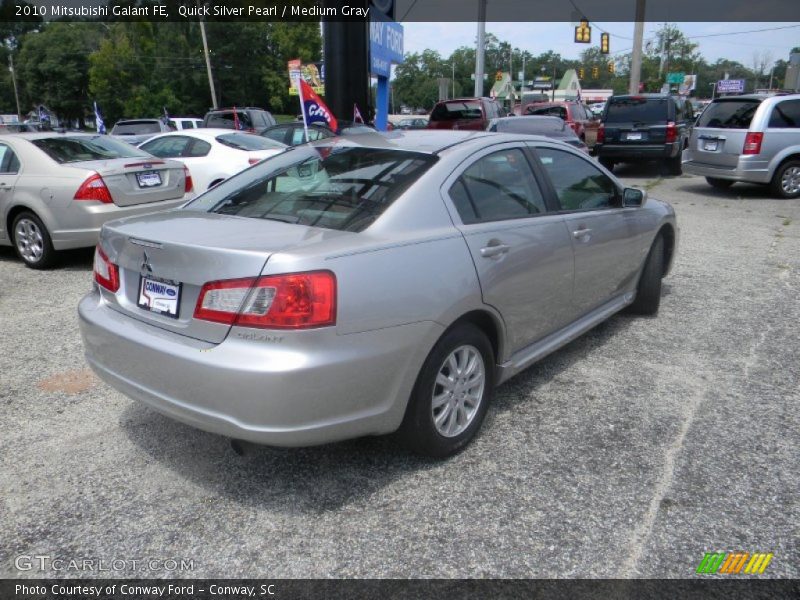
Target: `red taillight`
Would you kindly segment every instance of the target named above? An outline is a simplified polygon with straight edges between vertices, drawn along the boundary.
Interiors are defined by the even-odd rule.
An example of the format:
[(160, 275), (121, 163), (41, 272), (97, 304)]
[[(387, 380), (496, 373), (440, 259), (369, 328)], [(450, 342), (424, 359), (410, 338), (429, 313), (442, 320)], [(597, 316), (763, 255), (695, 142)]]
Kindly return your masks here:
[(605, 139), (605, 129), (603, 124), (600, 124), (597, 130), (596, 141), (596, 143), (604, 143)]
[(666, 129), (666, 143), (674, 143), (677, 139), (677, 128), (675, 122), (668, 122)]
[(117, 265), (111, 263), (107, 256), (98, 244), (95, 250), (93, 271), (95, 280), (99, 285), (112, 292), (117, 292), (119, 288), (119, 271)]
[(263, 159), (257, 158), (250, 158), (249, 157), (248, 162), (250, 165), (254, 165), (260, 162)]
[(761, 147), (763, 140), (763, 133), (759, 132), (748, 132), (745, 139), (742, 153), (745, 155), (756, 155), (760, 153)]
[(101, 176), (97, 173), (93, 173), (81, 184), (74, 197), (75, 200), (89, 200), (98, 201), (104, 203), (112, 203), (113, 201), (110, 192)]
[(185, 188), (185, 193), (189, 193), (189, 192), (193, 191), (193, 181), (190, 172), (186, 166), (184, 166)]
[(336, 280), (334, 274), (329, 270), (210, 282), (204, 285), (200, 293), (193, 318), (240, 326), (275, 329), (301, 329), (333, 325), (336, 321)]

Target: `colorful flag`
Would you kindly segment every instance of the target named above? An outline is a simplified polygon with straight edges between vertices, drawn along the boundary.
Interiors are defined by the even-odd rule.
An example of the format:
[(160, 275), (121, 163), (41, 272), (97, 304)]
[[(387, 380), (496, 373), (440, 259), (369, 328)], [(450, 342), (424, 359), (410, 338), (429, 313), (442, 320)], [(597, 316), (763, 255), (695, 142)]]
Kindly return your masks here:
[(102, 134), (106, 134), (106, 128), (104, 122), (97, 106), (96, 100), (94, 103), (94, 111), (96, 122), (96, 128), (98, 133)]
[(325, 123), (335, 133), (338, 129), (338, 122), (330, 110), (319, 96), (314, 91), (312, 87), (301, 78), (298, 78), (301, 105), (304, 121), (306, 125), (317, 122)]
[(354, 123), (360, 123), (364, 124), (365, 122), (357, 106), (358, 105), (354, 103), (354, 110), (353, 119)]

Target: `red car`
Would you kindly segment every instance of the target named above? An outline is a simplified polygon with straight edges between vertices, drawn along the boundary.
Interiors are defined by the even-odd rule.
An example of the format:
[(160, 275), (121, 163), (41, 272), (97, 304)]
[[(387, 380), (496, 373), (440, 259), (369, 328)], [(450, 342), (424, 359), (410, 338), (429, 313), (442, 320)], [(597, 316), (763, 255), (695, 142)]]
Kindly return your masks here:
[(502, 116), (499, 104), (491, 98), (462, 98), (448, 100), (437, 103), (431, 112), (427, 128), (432, 129), (447, 129), (486, 130), (491, 120)]
[(585, 107), (582, 103), (575, 101), (556, 101), (554, 102), (544, 102), (528, 104), (522, 112), (523, 115), (552, 116), (556, 116), (562, 118), (573, 130), (579, 138), (585, 142), (587, 137), (587, 130), (597, 130), (600, 121), (592, 115)]

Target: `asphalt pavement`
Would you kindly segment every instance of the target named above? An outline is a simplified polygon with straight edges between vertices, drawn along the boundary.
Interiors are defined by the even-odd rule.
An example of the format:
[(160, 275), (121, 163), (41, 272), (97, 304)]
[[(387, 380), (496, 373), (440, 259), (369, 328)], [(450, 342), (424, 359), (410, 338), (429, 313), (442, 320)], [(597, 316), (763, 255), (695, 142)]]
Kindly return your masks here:
[[(705, 552), (769, 552), (775, 555), (763, 577), (800, 577), (798, 478), (800, 427), (800, 201), (773, 200), (762, 187), (738, 185), (726, 191), (713, 190), (697, 177), (661, 177), (657, 167), (620, 167), (621, 178), (675, 204), (681, 230), (674, 271), (665, 281), (661, 310), (655, 319), (618, 315), (500, 387), (479, 438), (463, 453), (443, 463), (408, 455), (390, 438), (370, 438), (303, 450), (248, 446), (240, 457), (226, 439), (174, 422), (110, 389), (86, 370), (75, 307), (90, 285), (92, 251), (69, 252), (60, 268), (42, 273), (25, 268), (7, 247), (0, 254), (0, 577), (169, 577), (583, 577), (692, 578)], [(70, 569), (69, 560), (100, 559), (123, 567), (109, 571)], [(58, 571), (24, 559), (36, 555), (65, 560)]]

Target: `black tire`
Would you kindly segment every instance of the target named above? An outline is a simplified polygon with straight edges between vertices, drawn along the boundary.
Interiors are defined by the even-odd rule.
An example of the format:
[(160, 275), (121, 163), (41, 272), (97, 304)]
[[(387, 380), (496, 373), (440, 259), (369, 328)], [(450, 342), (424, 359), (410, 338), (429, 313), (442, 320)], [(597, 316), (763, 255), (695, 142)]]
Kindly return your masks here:
[(667, 170), (669, 175), (678, 176), (682, 174), (682, 156), (680, 152), (676, 156), (668, 159), (667, 160)]
[(710, 177), (706, 177), (706, 180), (709, 185), (717, 189), (727, 189), (731, 187), (735, 182), (731, 180), (722, 179)]
[[(462, 323), (447, 331), (432, 349), (421, 369), (410, 398), (403, 422), (398, 432), (399, 438), (406, 447), (419, 454), (436, 458), (446, 458), (462, 450), (473, 438), (480, 428), (493, 395), (495, 359), (491, 344), (485, 333), (473, 324)], [(459, 388), (455, 396), (437, 382), (437, 376), (447, 368), (448, 357), (465, 348), (470, 348), (478, 352), (472, 354), (471, 350), (469, 357), (482, 358), (483, 366), (483, 383), (477, 403), (469, 417), (469, 406), (462, 404), (464, 413), (458, 411), (458, 394), (469, 386)], [(434, 397), (449, 397), (440, 406), (438, 417), (447, 411), (455, 416), (456, 427), (452, 436), (443, 435), (435, 423)], [(440, 427), (447, 425), (449, 418), (445, 417)], [(457, 423), (462, 413), (464, 417), (463, 423)], [(459, 433), (455, 434), (463, 425), (467, 426)], [(445, 378), (450, 377), (450, 370)]]
[(630, 312), (641, 315), (655, 315), (658, 311), (660, 305), (662, 281), (664, 269), (664, 242), (663, 237), (660, 233), (653, 242), (638, 282), (636, 298), (629, 308)]
[(25, 211), (18, 214), (14, 219), (11, 230), (11, 237), (17, 254), (30, 269), (45, 269), (51, 267), (55, 261), (55, 253), (49, 233), (40, 218), (31, 212)]
[(791, 199), (800, 197), (800, 161), (796, 160), (790, 160), (780, 165), (776, 171), (771, 182), (771, 188), (774, 194), (782, 198)]
[(613, 160), (607, 158), (601, 157), (598, 159), (599, 163), (609, 171), (613, 171), (613, 170), (615, 163)]

